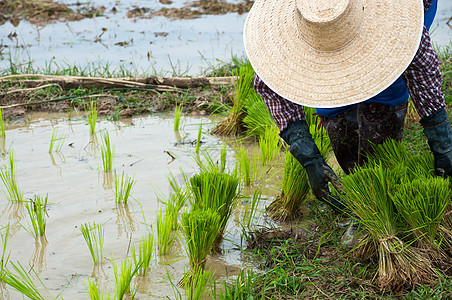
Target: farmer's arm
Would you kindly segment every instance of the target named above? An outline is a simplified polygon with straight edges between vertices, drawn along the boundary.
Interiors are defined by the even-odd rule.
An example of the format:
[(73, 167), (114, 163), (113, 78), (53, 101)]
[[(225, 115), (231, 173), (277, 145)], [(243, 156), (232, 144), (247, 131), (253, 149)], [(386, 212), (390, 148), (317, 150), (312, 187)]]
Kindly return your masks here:
[[(434, 155), (435, 163), (435, 171), (438, 176), (452, 176), (452, 134), (445, 107), (444, 95), (441, 91), (442, 82), (442, 78), (439, 66), (438, 57), (433, 48), (431, 42), (427, 29), (424, 26), (421, 42), (418, 50), (413, 60), (402, 76), (405, 82), (416, 109), (421, 118), (420, 122), (424, 128), (424, 133), (427, 137), (429, 146)], [(424, 1), (424, 3), (429, 2), (433, 1)]]

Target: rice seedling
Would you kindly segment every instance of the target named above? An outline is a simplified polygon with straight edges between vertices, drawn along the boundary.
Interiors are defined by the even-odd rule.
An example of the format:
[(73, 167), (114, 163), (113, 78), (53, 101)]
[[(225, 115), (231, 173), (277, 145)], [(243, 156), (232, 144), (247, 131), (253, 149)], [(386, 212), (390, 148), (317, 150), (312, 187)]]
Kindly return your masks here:
[(398, 186), (396, 191), (392, 195), (392, 199), (398, 212), (406, 221), (419, 239), (431, 246), (435, 247), (435, 240), (438, 235), (438, 228), (443, 217), (450, 202), (450, 196), (449, 181), (439, 177), (432, 177), (423, 179), (415, 179), (411, 181), (404, 182)]
[(131, 251), (134, 265), (137, 266), (139, 265), (138, 273), (139, 275), (146, 276), (152, 257), (154, 253), (154, 236), (149, 233), (143, 236), (138, 246), (138, 253), (136, 253), (134, 244), (132, 246)]
[[(62, 148), (64, 142), (66, 138), (67, 137), (63, 135), (61, 136), (58, 135), (58, 128), (54, 128), (52, 132), (51, 140), (50, 142), (49, 149), (49, 153), (52, 153), (53, 151), (58, 152), (60, 152)], [(55, 150), (54, 148), (55, 146)]]
[(175, 106), (174, 115), (174, 131), (179, 131), (181, 123), (182, 112), (183, 106), (181, 105), (177, 105)]
[(280, 152), (282, 145), (278, 132), (280, 132), (276, 125), (266, 128), (263, 135), (259, 139), (259, 144), (262, 156), (262, 162), (264, 166), (274, 159)]
[(423, 284), (428, 282), (437, 276), (429, 259), (423, 256), (414, 248), (407, 245), (400, 237), (399, 233), (407, 232), (408, 228), (406, 223), (397, 212), (394, 204), (390, 197), (391, 189), (399, 184), (406, 170), (404, 166), (390, 170), (379, 165), (369, 168), (356, 168), (354, 173), (343, 178), (342, 183), (346, 193), (347, 205), (360, 222), (369, 233), (368, 237), (371, 242), (376, 243), (379, 260), (378, 276), (379, 286), (383, 289), (396, 290), (407, 285), (411, 286), (415, 283)]
[(197, 136), (195, 152), (198, 154), (199, 154), (200, 147), (201, 143), (202, 129), (202, 124), (200, 124), (199, 127)]
[(95, 101), (90, 101), (89, 106), (85, 106), (86, 118), (87, 116), (88, 124), (89, 124), (90, 134), (94, 134), (95, 132), (95, 128), (96, 126), (98, 113), (97, 104)]
[(132, 189), (136, 182), (134, 178), (129, 177), (122, 172), (121, 179), (117, 175), (116, 171), (114, 172), (115, 182), (115, 200), (118, 204), (119, 203), (127, 204)]
[[(220, 154), (220, 159), (216, 161), (215, 161), (209, 153), (205, 150), (201, 150), (202, 158), (198, 155), (194, 156), (194, 159), (199, 168), (204, 172), (211, 172), (215, 173), (217, 172), (221, 173), (225, 172), (226, 168), (227, 158), (227, 145), (225, 144), (222, 148)], [(232, 172), (234, 173), (238, 171), (234, 169)]]
[(218, 124), (214, 131), (216, 134), (225, 135), (237, 135), (241, 133), (243, 129), (242, 126), (242, 121), (244, 116), (247, 103), (247, 98), (250, 93), (253, 89), (254, 71), (249, 61), (240, 64), (238, 68), (234, 74), (235, 79), (234, 84), (235, 95), (232, 99), (233, 105), (229, 112), (229, 116), (224, 120)]
[(91, 300), (109, 300), (113, 297), (111, 297), (111, 292), (103, 287), (102, 289), (99, 289), (99, 287), (96, 283), (96, 282), (90, 280), (89, 276), (87, 280), (88, 293)]
[(0, 234), (2, 241), (2, 254), (0, 264), (0, 273), (2, 273), (5, 268), (7, 263), (8, 263), (10, 254), (6, 255), (6, 249), (8, 241), (9, 234), (10, 228), (10, 223), (8, 223), (5, 227), (5, 232), (4, 234), (0, 232)]
[(80, 229), (91, 254), (94, 264), (97, 264), (103, 260), (103, 255), (104, 233), (104, 229), (103, 225), (94, 223), (87, 223), (81, 224)]
[(192, 210), (211, 210), (217, 212), (220, 216), (220, 229), (215, 246), (218, 246), (222, 239), (225, 227), (234, 206), (235, 200), (239, 193), (238, 188), (240, 180), (237, 176), (224, 173), (216, 173), (202, 172), (191, 177), (188, 184), (193, 196), (190, 200)]
[(254, 220), (255, 216), (256, 216), (257, 208), (260, 202), (262, 193), (258, 190), (255, 190), (252, 197), (251, 202), (251, 204), (245, 214), (244, 223), (244, 225), (245, 223), (247, 228), (250, 228), (253, 220)]
[(38, 195), (34, 195), (34, 199), (26, 204), (26, 207), (29, 214), (30, 219), (34, 234), (36, 237), (45, 235), (46, 223), (46, 210), (47, 206), (48, 194), (46, 196), (42, 197)]
[(1, 109), (0, 110), (0, 137), (4, 139), (6, 137), (5, 126), (3, 117), (3, 113)]
[(176, 235), (172, 228), (174, 216), (170, 215), (167, 211), (159, 210), (156, 217), (157, 239), (158, 247), (158, 251), (159, 255), (164, 255), (168, 254), (176, 238)]
[(221, 216), (215, 212), (209, 209), (205, 210), (196, 210), (182, 212), (181, 217), (181, 225), (183, 234), (185, 238), (187, 251), (189, 256), (190, 267), (192, 271), (196, 272), (198, 268), (204, 269), (207, 255), (211, 250), (221, 228)]
[(0, 280), (1, 280), (12, 287), (19, 292), (31, 299), (36, 300), (44, 300), (50, 297), (44, 297), (41, 293), (31, 277), (30, 273), (37, 277), (43, 288), (48, 292), (48, 291), (39, 277), (36, 273), (32, 266), (30, 266), (30, 270), (26, 270), (18, 261), (17, 265), (11, 262), (12, 267), (16, 273), (13, 273), (11, 270), (5, 269), (0, 273)]
[(211, 286), (214, 281), (214, 273), (210, 270), (204, 270), (199, 267), (196, 271), (190, 270), (188, 271), (188, 275), (191, 280), (188, 282), (184, 282), (185, 299), (192, 300), (199, 300), (206, 299), (209, 290)]
[(117, 263), (113, 262), (114, 275), (115, 279), (115, 298), (118, 300), (122, 300), (126, 294), (132, 293), (132, 299), (134, 298), (133, 296), (135, 293), (134, 288), (132, 285), (132, 279), (134, 275), (138, 272), (141, 266), (140, 264), (133, 267), (132, 263), (128, 257), (124, 257), (121, 261), (120, 268), (119, 270)]
[(102, 143), (101, 147), (101, 151), (103, 167), (104, 172), (112, 172), (113, 170), (113, 151), (114, 151), (110, 141), (109, 134), (107, 131), (102, 134), (103, 145)]
[(10, 202), (23, 202), (23, 192), (19, 189), (16, 178), (16, 172), (14, 162), (14, 152), (11, 150), (9, 154), (9, 168), (0, 171), (0, 177), (6, 189), (6, 193), (4, 190), (3, 192)]
[(243, 123), (247, 130), (246, 132), (247, 136), (253, 136), (258, 137), (263, 136), (268, 128), (275, 126), (275, 123), (268, 110), (262, 98), (254, 91), (250, 91), (247, 102), (248, 104), (246, 107), (246, 115), (243, 119)]
[(238, 156), (237, 160), (239, 161), (239, 168), (241, 176), (242, 181), (245, 186), (250, 186), (251, 184), (251, 177), (250, 162), (248, 156), (247, 150), (241, 145), (237, 156)]

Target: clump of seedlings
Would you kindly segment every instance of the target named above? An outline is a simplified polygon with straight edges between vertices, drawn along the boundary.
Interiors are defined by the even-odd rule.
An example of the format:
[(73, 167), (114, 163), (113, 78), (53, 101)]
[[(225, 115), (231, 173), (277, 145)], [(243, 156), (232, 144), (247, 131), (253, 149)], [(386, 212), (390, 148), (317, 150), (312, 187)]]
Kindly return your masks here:
[(3, 192), (9, 201), (14, 202), (23, 202), (23, 198), (24, 196), (23, 192), (19, 189), (16, 178), (16, 171), (14, 161), (14, 152), (11, 150), (9, 154), (9, 168), (0, 171), (0, 177), (6, 189), (6, 193), (4, 190)]
[(56, 152), (60, 152), (64, 143), (66, 136), (62, 135), (58, 135), (58, 128), (54, 128), (52, 132), (51, 140), (50, 142), (49, 149), (49, 153)]
[(132, 285), (132, 279), (135, 274), (140, 270), (141, 265), (137, 265), (133, 266), (133, 264), (128, 257), (124, 257), (121, 261), (119, 269), (117, 263), (113, 262), (114, 273), (115, 281), (115, 298), (118, 300), (122, 300), (126, 294), (132, 293), (131, 299), (135, 298), (134, 297), (135, 291)]
[(99, 289), (99, 286), (95, 283), (97, 282), (91, 281), (88, 277), (87, 281), (88, 291), (89, 296), (91, 300), (107, 300), (111, 299), (111, 292), (103, 287), (101, 288), (103, 289)]
[(49, 299), (49, 297), (44, 297), (41, 293), (31, 277), (31, 273), (38, 279), (42, 286), (48, 293), (47, 289), (31, 265), (28, 271), (17, 261), (17, 265), (11, 262), (12, 268), (14, 269), (15, 273), (10, 270), (5, 268), (0, 273), (0, 280), (1, 280), (12, 287), (19, 292), (31, 299), (36, 300), (42, 300)]
[(276, 158), (276, 157), (280, 152), (282, 145), (281, 140), (278, 134), (279, 130), (276, 125), (266, 128), (263, 135), (259, 139), (259, 144), (262, 156), (262, 164), (267, 165), (271, 161)]
[(122, 172), (121, 178), (120, 179), (117, 175), (116, 170), (114, 174), (115, 178), (115, 199), (116, 203), (120, 203), (127, 204), (130, 196), (131, 191), (136, 182), (134, 178), (128, 176)]
[(112, 172), (113, 170), (113, 148), (110, 141), (109, 134), (107, 131), (102, 134), (103, 145), (102, 143), (101, 147), (101, 151), (103, 167), (104, 172)]
[(207, 256), (215, 242), (222, 227), (221, 220), (221, 216), (215, 212), (209, 209), (201, 210), (203, 209), (194, 209), (194, 210), (183, 212), (181, 216), (181, 225), (183, 234), (185, 238), (186, 246), (189, 258), (191, 273), (187, 273), (184, 279), (191, 281), (190, 274), (196, 274), (200, 269), (203, 270), (205, 265)]
[(134, 266), (140, 266), (137, 272), (139, 275), (146, 276), (152, 258), (154, 253), (154, 238), (152, 234), (146, 234), (141, 240), (138, 246), (138, 251), (137, 253), (135, 247), (133, 244), (131, 250)]
[(94, 223), (84, 223), (86, 224), (81, 224), (80, 229), (91, 254), (94, 264), (100, 263), (103, 259), (103, 255), (104, 233), (104, 229), (103, 225)]
[(262, 98), (258, 94), (253, 91), (251, 91), (248, 96), (248, 99), (246, 107), (246, 115), (243, 119), (244, 126), (247, 130), (247, 136), (254, 136), (259, 137), (263, 136), (269, 127), (274, 127), (275, 123), (268, 110)]
[(238, 195), (239, 191), (238, 189), (240, 180), (237, 176), (224, 173), (214, 172), (216, 173), (206, 172), (202, 172), (190, 178), (188, 186), (192, 194), (190, 198), (191, 208), (193, 211), (200, 210), (209, 210), (217, 212), (220, 217), (220, 230), (218, 233), (217, 239), (214, 245), (216, 247), (219, 245), (222, 239), (226, 224), (232, 212), (235, 200)]
[(95, 128), (96, 126), (98, 113), (97, 104), (95, 101), (90, 101), (89, 105), (85, 106), (85, 109), (87, 120), (88, 121), (90, 134), (95, 134)]
[(178, 215), (174, 216), (174, 211), (166, 210), (164, 211), (160, 209), (156, 217), (157, 241), (158, 247), (158, 251), (159, 255), (164, 255), (168, 254), (172, 247), (172, 246), (176, 239), (176, 233), (172, 228), (174, 220)]
[(8, 223), (5, 227), (5, 232), (4, 234), (0, 232), (0, 234), (2, 241), (2, 254), (0, 264), (0, 273), (2, 273), (5, 268), (7, 263), (9, 260), (9, 255), (10, 254), (6, 255), (6, 249), (8, 241), (10, 227), (10, 223)]
[(44, 197), (37, 195), (35, 195), (33, 200), (27, 203), (26, 207), (29, 214), (32, 227), (33, 228), (34, 236), (42, 236), (45, 234), (46, 224), (46, 212), (47, 206), (48, 194)]
[(182, 115), (183, 107), (182, 105), (177, 105), (175, 106), (174, 115), (174, 131), (179, 131), (180, 128)]
[(198, 154), (199, 154), (200, 147), (201, 143), (202, 129), (202, 124), (200, 124), (198, 129), (198, 133), (197, 136), (195, 152)]
[(0, 108), (0, 137), (4, 139), (5, 139), (6, 136), (5, 127), (4, 121), (3, 114), (2, 110)]

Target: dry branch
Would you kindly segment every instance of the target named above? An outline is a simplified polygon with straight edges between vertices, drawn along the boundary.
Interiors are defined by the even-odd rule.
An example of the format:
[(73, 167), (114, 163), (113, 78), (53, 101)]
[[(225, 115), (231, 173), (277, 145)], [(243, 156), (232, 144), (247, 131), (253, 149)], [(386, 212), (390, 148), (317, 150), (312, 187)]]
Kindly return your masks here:
[(12, 75), (0, 77), (0, 83), (7, 81), (19, 82), (22, 86), (30, 88), (38, 87), (44, 84), (58, 84), (61, 88), (66, 89), (79, 88), (77, 87), (88, 88), (154, 88), (169, 91), (179, 89), (183, 89), (211, 85), (215, 86), (232, 85), (233, 77), (207, 77), (203, 76), (199, 77), (179, 77), (165, 78), (156, 76), (135, 78), (114, 78), (86, 77), (62, 75), (21, 74), (22, 75)]

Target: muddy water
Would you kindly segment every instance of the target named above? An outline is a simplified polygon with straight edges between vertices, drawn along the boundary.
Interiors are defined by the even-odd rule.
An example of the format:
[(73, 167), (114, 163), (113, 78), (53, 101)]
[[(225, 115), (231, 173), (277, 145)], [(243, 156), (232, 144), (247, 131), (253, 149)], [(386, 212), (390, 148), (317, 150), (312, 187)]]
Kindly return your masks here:
[[(26, 64), (31, 61), (35, 67), (59, 69), (75, 65), (83, 67), (92, 64), (109, 65), (115, 67), (122, 65), (124, 69), (137, 70), (142, 73), (152, 73), (157, 72), (163, 75), (183, 74), (197, 75), (212, 65), (217, 65), (219, 61), (229, 61), (232, 55), (244, 56), (244, 48), (242, 40), (242, 30), (246, 15), (231, 13), (215, 16), (211, 15), (189, 20), (180, 20), (157, 16), (149, 19), (127, 18), (127, 12), (134, 8), (147, 8), (155, 11), (163, 8), (182, 7), (186, 0), (176, 0), (169, 4), (163, 4), (156, 0), (151, 1), (141, 0), (127, 1), (95, 0), (81, 4), (88, 4), (92, 7), (105, 6), (104, 16), (73, 22), (60, 22), (44, 26), (34, 26), (23, 20), (16, 28), (9, 21), (0, 27), (0, 71), (9, 68), (9, 55), (16, 64)], [(452, 0), (441, 0), (438, 4), (438, 14), (432, 26), (432, 40), (439, 46), (449, 45), (452, 39), (452, 21), (446, 24), (452, 14)], [(57, 1), (67, 4), (72, 10), (77, 8), (76, 1), (70, 0)]]
[[(19, 188), (25, 193), (25, 198), (30, 200), (35, 194), (48, 195), (47, 226), (45, 238), (35, 239), (24, 228), (31, 228), (24, 206), (11, 204), (4, 195), (0, 196), (0, 223), (2, 227), (9, 223), (11, 227), (7, 251), (11, 251), (10, 262), (19, 261), (23, 266), (33, 265), (53, 298), (60, 294), (66, 299), (88, 299), (85, 285), (87, 277), (91, 276), (110, 290), (114, 290), (114, 278), (111, 260), (117, 260), (127, 253), (130, 242), (137, 242), (145, 232), (151, 232), (155, 224), (155, 213), (164, 206), (158, 200), (167, 196), (170, 190), (167, 177), (171, 173), (180, 178), (181, 170), (189, 174), (199, 171), (193, 160), (195, 146), (191, 141), (196, 139), (199, 123), (203, 124), (204, 131), (201, 149), (207, 150), (213, 158), (218, 158), (224, 142), (207, 133), (213, 121), (206, 118), (185, 118), (183, 129), (176, 135), (173, 129), (173, 119), (163, 116), (150, 116), (134, 118), (115, 123), (100, 120), (97, 125), (97, 142), (89, 133), (88, 125), (84, 118), (73, 114), (69, 120), (68, 115), (36, 114), (29, 118), (8, 125), (3, 151), (14, 150)], [(175, 283), (181, 278), (189, 263), (182, 244), (177, 241), (170, 255), (153, 259), (149, 276), (137, 280), (137, 299), (174, 298), (167, 272)], [(238, 270), (248, 265), (237, 248), (240, 243), (240, 224), (250, 204), (241, 199), (228, 225), (228, 231), (222, 255), (209, 258), (208, 266), (212, 266), (219, 277), (237, 274)], [(116, 204), (114, 198), (114, 184), (104, 176), (100, 151), (101, 136), (100, 131), (108, 131), (114, 148), (114, 167), (119, 173), (123, 171), (137, 180), (132, 192), (133, 200), (126, 206)], [(85, 222), (97, 222), (105, 225), (105, 262), (94, 269), (90, 253), (78, 227)], [(54, 128), (58, 128), (58, 134), (67, 136), (60, 152), (49, 154), (49, 143)], [(259, 183), (264, 189), (264, 197), (260, 207), (260, 211), (277, 192), (277, 180)], [(4, 299), (17, 299), (20, 295), (9, 287), (4, 287), (0, 290)], [(234, 150), (228, 147), (228, 161), (231, 166), (234, 162)], [(8, 155), (1, 155), (0, 164), (5, 167), (8, 162)], [(254, 223), (266, 222), (263, 218), (258, 216)], [(172, 159), (165, 151), (169, 151), (176, 159)]]

